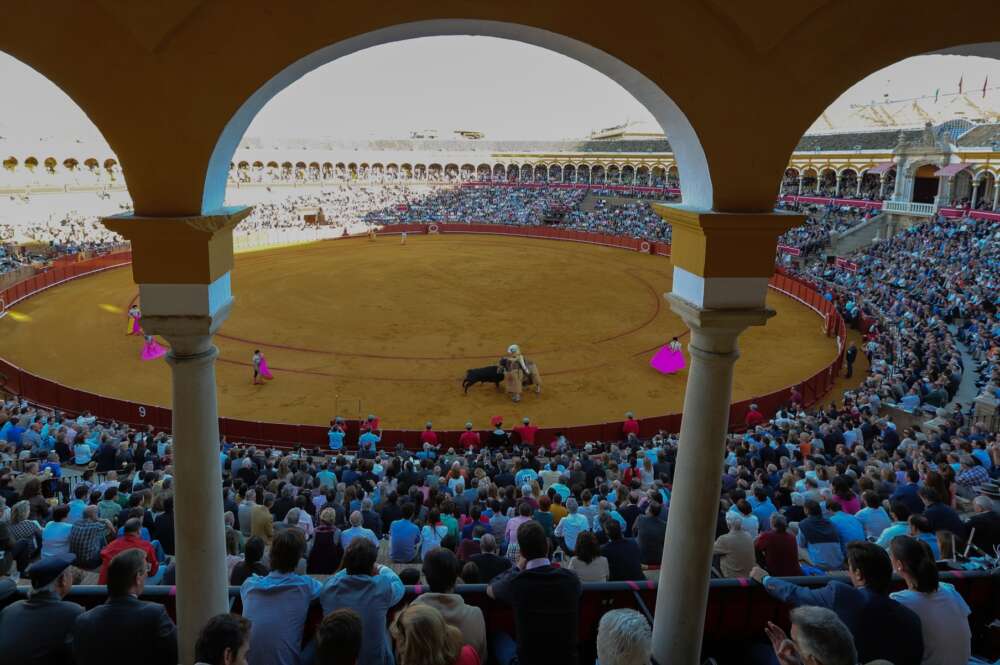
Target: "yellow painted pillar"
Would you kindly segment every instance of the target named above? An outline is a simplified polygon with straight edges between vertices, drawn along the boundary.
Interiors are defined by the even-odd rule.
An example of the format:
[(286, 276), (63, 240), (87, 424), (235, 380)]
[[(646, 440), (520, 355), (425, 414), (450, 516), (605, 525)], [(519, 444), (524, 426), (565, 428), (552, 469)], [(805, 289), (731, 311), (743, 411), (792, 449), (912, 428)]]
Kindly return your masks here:
[(212, 616), (229, 611), (219, 446), (220, 442), (214, 362), (218, 352), (211, 339), (227, 316), (233, 303), (230, 274), (233, 264), (233, 228), (250, 212), (251, 208), (228, 208), (211, 215), (180, 218), (155, 218), (127, 215), (104, 218), (103, 225), (131, 240), (133, 256), (133, 276), (139, 287), (143, 330), (164, 337), (172, 347), (165, 358), (172, 370), (172, 427), (174, 462), (177, 613), (181, 664), (194, 664), (194, 646), (199, 631)]
[(688, 348), (691, 359), (688, 375), (673, 486), (658, 589), (653, 634), (653, 654), (658, 662), (674, 665), (696, 665), (701, 662), (701, 646), (718, 509), (734, 367), (739, 355), (737, 341), (740, 333), (749, 326), (763, 325), (774, 313), (765, 306), (769, 278), (773, 273), (777, 239), (785, 230), (803, 222), (803, 215), (782, 213), (730, 214), (653, 204), (655, 209), (672, 227), (673, 288), (666, 297), (672, 309), (682, 317), (692, 332)]

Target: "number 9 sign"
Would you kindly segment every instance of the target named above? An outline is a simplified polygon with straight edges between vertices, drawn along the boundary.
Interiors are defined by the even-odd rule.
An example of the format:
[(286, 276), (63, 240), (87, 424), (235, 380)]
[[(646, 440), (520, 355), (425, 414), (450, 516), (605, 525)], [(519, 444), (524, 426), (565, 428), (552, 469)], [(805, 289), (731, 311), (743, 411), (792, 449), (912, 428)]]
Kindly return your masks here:
[(145, 418), (146, 416), (146, 409), (143, 405), (138, 407), (139, 417), (141, 418)]

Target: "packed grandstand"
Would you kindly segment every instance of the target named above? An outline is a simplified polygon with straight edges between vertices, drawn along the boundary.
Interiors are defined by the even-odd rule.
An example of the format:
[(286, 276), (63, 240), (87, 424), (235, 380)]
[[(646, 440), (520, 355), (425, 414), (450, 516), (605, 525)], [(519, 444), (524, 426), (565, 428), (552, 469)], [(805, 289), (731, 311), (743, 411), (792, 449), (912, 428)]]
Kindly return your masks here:
[[(930, 215), (920, 212), (901, 230), (836, 256), (832, 243), (888, 221), (882, 201), (903, 198), (891, 162), (897, 145), (926, 139), (927, 129), (901, 134), (804, 137), (780, 186), (778, 206), (806, 213), (806, 223), (783, 234), (776, 262), (783, 271), (809, 281), (835, 306), (857, 334), (847, 351), (847, 373), (862, 353), (868, 369), (848, 391), (806, 405), (798, 398), (767, 414), (754, 407), (727, 439), (714, 549), (716, 578), (757, 579), (776, 603), (832, 606), (852, 633), (859, 661), (919, 662), (930, 638), (959, 658), (922, 662), (966, 662), (973, 643), (964, 614), (941, 634), (914, 641), (909, 610), (899, 609), (900, 622), (871, 625), (819, 592), (797, 590), (779, 577), (816, 576), (813, 586), (845, 571), (868, 580), (871, 595), (888, 594), (893, 561), (909, 587), (941, 594), (970, 612), (953, 587), (994, 566), (1000, 545), (1000, 438), (995, 413), (1000, 391), (1000, 217), (985, 213), (996, 209), (996, 173), (972, 162), (946, 177), (907, 172), (909, 204), (918, 203), (923, 179), (950, 179)], [(382, 435), (376, 415), (350, 430), (338, 420), (330, 426), (326, 448), (285, 448), (221, 440), (227, 572), (244, 617), (273, 625), (273, 632), (253, 634), (250, 663), (297, 662), (304, 626), (324, 634), (308, 608), (354, 609), (365, 623), (359, 663), (388, 662), (387, 613), (405, 597), (438, 609), (483, 663), (496, 611), (477, 586), (489, 584), (489, 596), (510, 600), (509, 569), (547, 556), (575, 574), (555, 600), (603, 592), (631, 592), (655, 577), (662, 558), (678, 442), (675, 432), (649, 432), (630, 414), (617, 436), (599, 442), (540, 436), (532, 423), (502, 423), (463, 434), (457, 447), (441, 446), (429, 412), (419, 449), (408, 450)], [(333, 237), (401, 224), (470, 223), (564, 228), (669, 243), (672, 231), (650, 204), (681, 201), (667, 140), (554, 143), (475, 146), (480, 153), (538, 152), (529, 163), (465, 160), (468, 142), (437, 142), (434, 149), (459, 153), (444, 163), (424, 163), (403, 154), (427, 151), (427, 141), (398, 141), (360, 147), (389, 154), (377, 161), (290, 160), (260, 145), (242, 146), (230, 172), (230, 197), (258, 202), (239, 233), (330, 229)], [(171, 433), (109, 420), (99, 414), (54, 412), (11, 395), (1, 405), (0, 574), (31, 577), (38, 564), (72, 554), (83, 584), (118, 584), (132, 569), (115, 555), (137, 547), (150, 585), (173, 585), (177, 579)], [(123, 241), (99, 224), (100, 216), (129, 208), (117, 164), (89, 159), (44, 160), (11, 156), (0, 173), (0, 191), (9, 192), (0, 209), (0, 271), (23, 274), (63, 255), (100, 254)], [(968, 127), (948, 148), (955, 153), (997, 135), (996, 127)], [(742, 646), (759, 637), (720, 625), (718, 635)], [(176, 662), (176, 638), (164, 633), (165, 662)], [(599, 165), (581, 160), (596, 152), (621, 154)], [(892, 597), (919, 612), (912, 589)], [(548, 620), (576, 636), (557, 608)], [(990, 612), (973, 606), (974, 629)], [(333, 155), (341, 145), (306, 145)], [(49, 207), (35, 219), (32, 214), (38, 201)]]

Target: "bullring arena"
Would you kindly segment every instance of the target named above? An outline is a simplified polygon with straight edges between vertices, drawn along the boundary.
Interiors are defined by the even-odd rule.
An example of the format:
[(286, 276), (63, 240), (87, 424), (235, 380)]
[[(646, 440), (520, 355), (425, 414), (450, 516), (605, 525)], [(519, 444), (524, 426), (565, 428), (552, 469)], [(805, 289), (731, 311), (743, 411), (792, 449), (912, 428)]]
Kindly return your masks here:
[[(621, 420), (627, 410), (647, 417), (681, 411), (687, 370), (665, 377), (648, 366), (651, 355), (674, 335), (684, 340), (687, 328), (662, 298), (672, 288), (670, 258), (624, 248), (561, 240), (465, 233), (426, 235), (410, 233), (404, 246), (397, 235), (333, 240), (241, 254), (237, 258), (232, 280), (239, 293), (225, 329), (217, 335), (220, 415), (233, 419), (324, 425), (336, 414), (353, 420), (371, 412), (382, 415), (386, 429), (418, 430), (429, 417), (441, 429), (460, 429), (467, 420), (484, 429), (486, 415), (500, 415), (509, 423), (528, 415), (543, 427), (556, 428)], [(0, 322), (5, 359), (31, 373), (83, 391), (151, 405), (170, 405), (169, 365), (141, 362), (142, 337), (125, 336), (126, 309), (138, 298), (128, 269), (114, 269), (51, 288), (19, 303)], [(767, 304), (778, 313), (768, 326), (752, 328), (741, 338), (733, 401), (746, 400), (798, 384), (831, 364), (838, 355), (838, 339), (824, 334), (824, 319), (803, 303), (772, 289)], [(529, 390), (519, 405), (489, 384), (476, 385), (464, 396), (460, 384), (467, 369), (493, 364), (515, 341), (540, 368), (545, 388), (539, 396)], [(255, 348), (263, 351), (276, 378), (265, 385), (252, 385), (250, 363)]]

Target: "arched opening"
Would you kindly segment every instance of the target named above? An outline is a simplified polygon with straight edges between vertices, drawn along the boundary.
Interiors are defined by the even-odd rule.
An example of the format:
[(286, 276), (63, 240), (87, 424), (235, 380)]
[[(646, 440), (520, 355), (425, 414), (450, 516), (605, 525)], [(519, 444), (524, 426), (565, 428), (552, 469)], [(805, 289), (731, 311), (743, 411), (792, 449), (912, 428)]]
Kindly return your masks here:
[(399, 173), (399, 168), (397, 164), (393, 163), (386, 164), (385, 177), (390, 180), (397, 180)]
[(667, 172), (667, 186), (670, 188), (680, 188), (679, 168), (675, 165), (671, 165)]
[(434, 181), (439, 181), (443, 179), (444, 170), (441, 164), (433, 163), (428, 166), (427, 172), (427, 176), (429, 180)]
[(802, 183), (799, 192), (802, 194), (806, 194), (810, 195), (815, 193), (817, 189), (818, 178), (818, 174), (816, 170), (811, 168), (807, 168), (802, 170)]
[(852, 198), (857, 196), (861, 193), (859, 187), (860, 183), (857, 171), (852, 168), (846, 168), (840, 171), (836, 195), (845, 198)]
[(818, 188), (816, 193), (821, 196), (828, 197), (832, 197), (836, 195), (837, 187), (837, 176), (836, 171), (832, 168), (825, 168), (821, 170), (818, 182)]
[(491, 167), (487, 164), (480, 164), (476, 170), (476, 175), (478, 180), (483, 181), (489, 180), (491, 175)]
[(519, 177), (519, 168), (517, 164), (509, 164), (506, 169), (507, 176), (508, 180), (513, 182), (518, 181)]
[(782, 182), (781, 191), (781, 195), (795, 195), (799, 194), (799, 187), (800, 173), (798, 169), (794, 168), (789, 168), (785, 170)]
[(940, 168), (939, 164), (929, 163), (925, 163), (914, 168), (912, 179), (913, 180), (911, 202), (918, 203), (934, 203), (939, 192), (940, 178), (936, 175)]
[(550, 165), (548, 172), (548, 176), (549, 182), (562, 182), (562, 167), (559, 165)]
[(576, 183), (576, 167), (571, 164), (566, 164), (563, 168), (563, 181), (567, 183)]
[(589, 184), (591, 180), (591, 169), (590, 165), (586, 164), (579, 164), (577, 167), (577, 182), (580, 183)]
[(596, 165), (591, 170), (591, 182), (595, 184), (604, 184), (606, 180), (605, 169), (603, 165)]
[(525, 164), (520, 167), (519, 180), (523, 182), (531, 182), (533, 179), (533, 169), (531, 165)]
[(408, 180), (413, 179), (413, 169), (412, 165), (408, 163), (401, 164), (401, 174), (403, 179)]
[(648, 110), (669, 137), (676, 160), (686, 171), (684, 199), (687, 204), (695, 207), (712, 208), (712, 185), (706, 157), (694, 129), (679, 107), (654, 83), (641, 73), (608, 53), (582, 42), (553, 32), (519, 24), (471, 19), (442, 19), (420, 21), (383, 28), (347, 39), (318, 50), (290, 64), (257, 89), (235, 112), (221, 132), (207, 166), (202, 202), (202, 211), (215, 210), (223, 205), (225, 190), (225, 167), (251, 122), (264, 105), (279, 92), (308, 73), (325, 64), (350, 54), (378, 45), (424, 37), (455, 35), (469, 35), (501, 38), (538, 46), (564, 55), (592, 68), (618, 83)]
[(329, 162), (324, 162), (322, 165), (322, 180), (330, 180), (333, 176), (333, 164)]
[(543, 164), (539, 164), (534, 166), (533, 175), (532, 177), (535, 182), (546, 182), (547, 178), (547, 166)]
[(505, 167), (501, 164), (496, 164), (493, 168), (493, 179), (496, 181), (502, 181), (506, 179), (506, 174)]
[(644, 165), (637, 168), (635, 174), (636, 180), (636, 184), (642, 186), (648, 186), (651, 184), (650, 177), (650, 168)]
[(606, 179), (609, 184), (621, 184), (621, 168), (617, 165), (612, 165), (608, 167)]
[(444, 171), (444, 180), (451, 181), (457, 179), (459, 174), (459, 166), (453, 163), (445, 164)]
[(630, 185), (634, 184), (635, 176), (635, 168), (630, 165), (625, 165), (621, 171), (621, 180), (623, 184)]
[(994, 211), (997, 205), (997, 187), (996, 176), (992, 171), (985, 170), (977, 173), (975, 177), (975, 196), (972, 201), (972, 209)]
[(651, 170), (652, 185), (658, 187), (665, 187), (667, 183), (667, 172), (664, 166), (654, 166)]

